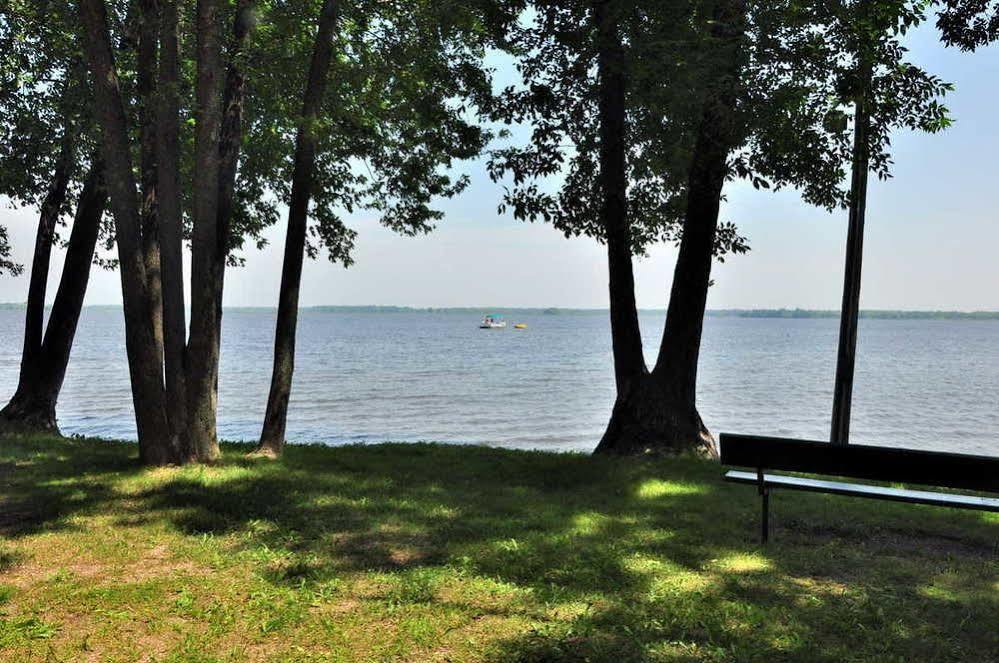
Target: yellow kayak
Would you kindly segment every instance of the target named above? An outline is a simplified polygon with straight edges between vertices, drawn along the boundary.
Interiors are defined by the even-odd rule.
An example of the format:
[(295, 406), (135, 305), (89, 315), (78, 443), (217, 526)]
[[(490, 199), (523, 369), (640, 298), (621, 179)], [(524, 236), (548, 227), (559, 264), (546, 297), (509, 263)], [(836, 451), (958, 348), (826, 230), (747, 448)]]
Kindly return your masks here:
[(517, 323), (519, 324), (515, 324), (514, 327), (516, 329), (526, 329), (527, 327), (527, 325), (523, 323)]

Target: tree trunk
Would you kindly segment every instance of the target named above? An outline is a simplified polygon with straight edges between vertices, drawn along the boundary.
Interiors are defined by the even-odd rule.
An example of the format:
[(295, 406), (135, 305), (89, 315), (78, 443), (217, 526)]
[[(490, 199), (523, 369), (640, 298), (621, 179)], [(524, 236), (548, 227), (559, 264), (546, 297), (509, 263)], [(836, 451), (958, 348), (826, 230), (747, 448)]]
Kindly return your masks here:
[(608, 455), (671, 455), (688, 452), (711, 457), (717, 456), (713, 439), (703, 423), (695, 406), (676, 398), (670, 386), (663, 384), (654, 374), (648, 373), (631, 383), (628, 390), (617, 395), (608, 426), (594, 453)]
[(223, 115), (219, 148), (220, 158), (218, 205), (218, 251), (216, 255), (216, 267), (219, 273), (218, 298), (221, 302), (223, 273), (228, 254), (231, 231), (231, 218), (242, 134), (242, 121), (245, 93), (245, 74), (241, 61), (248, 39), (253, 20), (254, 0), (239, 0), (233, 26), (233, 38), (226, 75), (223, 99)]
[(598, 36), (599, 108), (600, 134), (600, 181), (602, 192), (600, 219), (605, 230), (608, 258), (610, 315), (616, 385), (619, 393), (626, 392), (631, 383), (646, 373), (634, 288), (630, 227), (627, 205), (626, 134), (626, 61), (619, 31), (619, 17), (614, 14), (620, 3), (601, 0), (595, 6), (594, 15)]
[(25, 328), (18, 386), (9, 403), (0, 412), (0, 428), (57, 432), (53, 405), (50, 416), (43, 399), (37, 397), (42, 359), (45, 302), (50, 261), (56, 226), (65, 201), (73, 167), (74, 130), (67, 122), (60, 146), (60, 152), (49, 188), (41, 205), (34, 249), (25, 314)]
[[(225, 273), (231, 238), (231, 227), (233, 203), (242, 135), (242, 121), (245, 93), (245, 77), (241, 60), (247, 43), (253, 20), (254, 0), (239, 0), (233, 26), (233, 40), (230, 50), (223, 99), (223, 114), (220, 145), (219, 194), (217, 228), (217, 248), (213, 268), (213, 277), (215, 285), (216, 315), (216, 351), (220, 357), (222, 310)], [(217, 400), (219, 363), (215, 362), (213, 384)]]
[(643, 377), (631, 389), (619, 394), (607, 429), (597, 448), (596, 453), (619, 454), (676, 453), (687, 452), (716, 457), (717, 451), (713, 438), (703, 423), (696, 407), (696, 383), (699, 352), (723, 184), (728, 174), (727, 157), (739, 137), (734, 114), (741, 68), (745, 13), (744, 0), (725, 0), (717, 4), (711, 33), (718, 46), (712, 50), (720, 60), (719, 71), (706, 96), (688, 175), (687, 201), (680, 249), (675, 269), (664, 332), (657, 363), (650, 375)]
[(6, 422), (16, 422), (17, 429), (58, 433), (56, 421), (56, 406), (67, 368), (74, 338), (85, 295), (102, 217), (107, 203), (107, 195), (102, 176), (103, 165), (96, 156), (79, 198), (58, 290), (50, 314), (40, 354), (32, 373), (32, 382), (19, 384), (18, 391), (2, 415)]
[(198, 460), (210, 463), (220, 456), (216, 430), (216, 413), (215, 380), (218, 358), (216, 289), (213, 268), (217, 252), (218, 233), (217, 226), (220, 159), (219, 136), (221, 124), (221, 61), (218, 24), (220, 7), (218, 0), (199, 0), (197, 6), (197, 98), (193, 226), (192, 243), (191, 311), (186, 383), (188, 402), (188, 430), (189, 442)]
[(143, 463), (155, 465), (172, 463), (179, 459), (179, 449), (167, 426), (162, 372), (151, 320), (151, 309), (142, 251), (138, 194), (131, 161), (126, 114), (117, 76), (108, 32), (106, 11), (103, 0), (79, 0), (78, 7), (81, 22), (85, 29), (85, 49), (93, 79), (95, 100), (95, 116), (101, 129), (103, 154), (106, 167), (105, 176), (115, 222), (125, 322), (126, 346), (138, 436), (140, 458)]
[(178, 17), (176, 0), (162, 0), (159, 23), (160, 41), (156, 134), (158, 207), (159, 235), (163, 297), (164, 364), (167, 400), (167, 416), (171, 433), (178, 439), (184, 461), (195, 460), (195, 455), (187, 436), (186, 351), (186, 319), (184, 293), (182, 247), (182, 219), (179, 164), (179, 89)]
[(322, 104), (329, 67), (333, 52), (333, 37), (339, 7), (337, 0), (324, 0), (304, 94), (301, 122), (297, 133), (287, 231), (276, 327), (272, 378), (263, 427), (257, 453), (264, 455), (278, 455), (283, 450), (288, 407), (293, 373), (299, 292), (304, 255), (308, 208), (311, 192), (318, 138), (315, 125)]
[(868, 139), (870, 120), (868, 93), (871, 82), (871, 66), (866, 57), (862, 57), (859, 69), (861, 86), (856, 99), (851, 186), (845, 268), (832, 418), (830, 436), (832, 444), (847, 445), (849, 440), (860, 300), (864, 233), (869, 163), (869, 150)]
[(79, 198), (60, 281), (50, 314), (43, 346), (45, 360), (43, 373), (52, 397), (53, 408), (62, 386), (86, 292), (103, 215), (107, 206), (108, 195), (104, 182), (104, 166), (99, 154), (94, 154), (90, 169)]
[(159, 355), (163, 355), (163, 313), (161, 273), (161, 261), (158, 231), (158, 209), (156, 155), (156, 125), (155, 108), (158, 26), (159, 22), (157, 0), (142, 0), (139, 4), (139, 28), (137, 52), (137, 86), (140, 147), (141, 227), (144, 263), (150, 300), (153, 329)]

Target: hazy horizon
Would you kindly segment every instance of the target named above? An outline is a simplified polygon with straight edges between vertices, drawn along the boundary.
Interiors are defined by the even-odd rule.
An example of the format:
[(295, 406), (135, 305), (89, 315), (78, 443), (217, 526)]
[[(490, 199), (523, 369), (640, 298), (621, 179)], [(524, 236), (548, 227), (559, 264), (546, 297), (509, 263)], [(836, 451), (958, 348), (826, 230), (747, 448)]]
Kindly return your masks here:
[[(604, 313), (609, 311), (609, 307), (579, 307), (494, 305), (418, 306), (399, 304), (317, 304), (299, 306), (300, 310), (320, 310), (364, 312), (487, 312), (491, 311), (501, 314), (509, 312)], [(860, 308), (860, 317), (887, 317), (897, 313), (901, 317), (930, 317), (934, 315), (960, 317), (971, 317), (980, 316), (984, 319), (999, 318), (999, 309), (948, 309)], [(809, 309), (797, 307), (777, 307), (773, 308), (706, 308), (706, 314), (710, 316), (749, 314), (762, 314), (748, 317), (839, 317), (840, 311), (836, 309)], [(277, 305), (224, 305), (223, 310), (277, 311)], [(0, 302), (0, 309), (22, 309), (26, 307), (26, 301)], [(82, 308), (121, 308), (121, 303), (87, 303)], [(666, 307), (639, 307), (638, 312), (666, 314)], [(46, 311), (52, 306), (48, 303)]]

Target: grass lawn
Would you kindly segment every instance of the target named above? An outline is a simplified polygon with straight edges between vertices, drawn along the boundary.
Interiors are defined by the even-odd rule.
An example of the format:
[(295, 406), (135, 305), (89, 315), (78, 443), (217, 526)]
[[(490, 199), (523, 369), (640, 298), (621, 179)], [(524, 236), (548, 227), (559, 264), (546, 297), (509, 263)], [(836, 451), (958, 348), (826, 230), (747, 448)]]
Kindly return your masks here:
[(719, 465), (697, 460), (631, 461), (441, 445), (291, 446), (281, 462), (244, 459), (245, 446), (225, 445), (225, 461), (216, 467), (146, 470), (137, 467), (135, 445), (86, 440), (0, 438), (0, 661), (59, 661), (657, 661), (999, 661), (999, 516), (798, 493), (778, 493), (774, 499), (775, 540), (764, 549), (756, 543), (759, 505), (753, 488), (723, 484)]

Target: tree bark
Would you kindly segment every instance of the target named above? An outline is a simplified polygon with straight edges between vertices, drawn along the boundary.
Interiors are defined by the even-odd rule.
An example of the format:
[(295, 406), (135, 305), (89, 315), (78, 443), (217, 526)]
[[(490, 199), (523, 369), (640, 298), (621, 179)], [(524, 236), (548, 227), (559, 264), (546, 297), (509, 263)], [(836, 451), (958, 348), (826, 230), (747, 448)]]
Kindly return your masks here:
[(56, 407), (68, 365), (73, 342), (85, 295), (102, 217), (107, 203), (107, 194), (103, 184), (101, 162), (95, 157), (79, 198), (58, 290), (50, 313), (41, 350), (30, 373), (31, 381), (19, 383), (18, 391), (0, 416), (6, 424), (18, 429), (58, 434)]
[(687, 199), (680, 250), (675, 268), (663, 338), (655, 367), (629, 390), (619, 394), (607, 430), (595, 451), (604, 454), (692, 453), (716, 457), (717, 451), (713, 438), (703, 423), (696, 406), (696, 387), (698, 360), (722, 189), (728, 173), (727, 156), (738, 140), (735, 111), (742, 60), (745, 13), (745, 0), (723, 0), (716, 6), (711, 34), (718, 45), (712, 52), (718, 58), (719, 69), (705, 99), (688, 175)]
[(50, 314), (43, 346), (45, 361), (43, 374), (48, 385), (54, 407), (64, 379), (87, 288), (102, 219), (108, 202), (108, 194), (104, 182), (104, 166), (99, 154), (95, 154), (78, 202), (60, 281)]
[(141, 0), (139, 4), (137, 59), (137, 86), (140, 147), (141, 228), (144, 264), (150, 300), (153, 329), (159, 355), (163, 356), (163, 314), (160, 249), (158, 231), (158, 212), (156, 150), (156, 125), (155, 106), (159, 10), (157, 0)]
[(241, 61), (247, 44), (253, 21), (254, 0), (238, 0), (233, 27), (233, 39), (230, 51), (223, 97), (223, 115), (219, 148), (220, 156), (218, 207), (218, 251), (216, 255), (216, 268), (218, 272), (218, 298), (221, 302), (222, 279), (228, 254), (231, 231), (231, 219), (242, 134), (242, 122), (245, 94), (245, 72)]
[(646, 373), (634, 288), (630, 223), (627, 206), (626, 133), (626, 61), (619, 31), (619, 18), (616, 14), (620, 3), (609, 0), (600, 0), (595, 4), (594, 15), (598, 36), (599, 111), (600, 135), (600, 181), (602, 197), (599, 213), (605, 230), (608, 258), (610, 315), (616, 385), (619, 393), (627, 392), (631, 383)]
[(69, 182), (72, 174), (75, 136), (73, 128), (67, 122), (60, 144), (60, 152), (49, 188), (41, 205), (34, 248), (25, 313), (25, 327), (18, 385), (13, 397), (0, 413), (0, 425), (4, 428), (57, 432), (53, 405), (51, 417), (48, 412), (49, 408), (35, 396), (41, 376), (45, 302), (50, 261), (56, 226), (66, 199)]
[(868, 135), (870, 128), (870, 112), (868, 94), (871, 82), (871, 66), (869, 61), (862, 56), (859, 68), (861, 86), (856, 99), (851, 185), (843, 295), (842, 300), (837, 362), (830, 436), (831, 444), (848, 445), (849, 440), (860, 301), (863, 249), (869, 163)]
[(179, 88), (178, 13), (176, 0), (162, 0), (159, 25), (160, 45), (158, 80), (156, 135), (159, 238), (163, 295), (163, 317), (164, 363), (167, 399), (167, 416), (171, 432), (179, 441), (183, 461), (195, 460), (195, 455), (187, 436), (186, 351), (186, 321), (182, 253), (182, 219), (179, 164)]
[(188, 430), (189, 442), (198, 461), (212, 462), (220, 456), (216, 428), (216, 410), (215, 382), (218, 358), (216, 284), (214, 276), (214, 265), (218, 249), (218, 219), (220, 156), (221, 98), (221, 77), (222, 71), (218, 24), (220, 7), (218, 0), (199, 0), (197, 6), (197, 112), (196, 117), (194, 199), (192, 247), (191, 312), (186, 382), (188, 401)]
[(116, 72), (107, 25), (106, 11), (103, 0), (78, 0), (78, 11), (85, 33), (84, 45), (94, 84), (95, 115), (101, 130), (103, 155), (106, 167), (105, 176), (115, 222), (125, 322), (126, 346), (138, 436), (140, 459), (145, 464), (157, 465), (175, 462), (180, 458), (177, 440), (170, 435), (165, 412), (165, 395), (161, 367), (151, 320), (151, 306), (142, 251), (138, 194), (131, 161), (127, 117)]
[(301, 122), (297, 133), (287, 231), (276, 327), (272, 378), (263, 427), (257, 453), (264, 455), (279, 455), (283, 449), (294, 362), (299, 293), (304, 254), (308, 209), (311, 193), (318, 140), (316, 123), (324, 95), (329, 68), (333, 53), (333, 38), (339, 7), (337, 0), (324, 0), (313, 50), (303, 102)]
[[(254, 0), (239, 0), (237, 5), (223, 97), (223, 114), (220, 143), (219, 192), (216, 253), (213, 265), (213, 277), (215, 285), (216, 317), (216, 352), (220, 357), (223, 291), (225, 272), (230, 248), (232, 213), (242, 135), (242, 122), (245, 94), (245, 74), (241, 61), (253, 22)], [(214, 365), (215, 372), (213, 380), (216, 397), (218, 392), (219, 366), (218, 360)]]
[(22, 354), (22, 371), (36, 364), (42, 346), (44, 325), (44, 312), (50, 261), (55, 232), (59, 217), (66, 200), (68, 187), (73, 167), (74, 129), (67, 123), (61, 143), (60, 152), (51, 184), (40, 209), (30, 277), (25, 319), (25, 331)]

